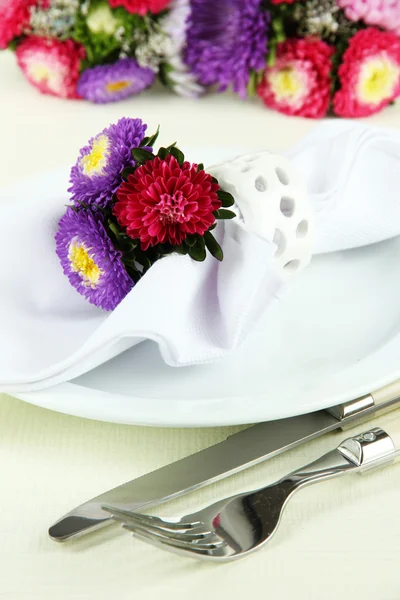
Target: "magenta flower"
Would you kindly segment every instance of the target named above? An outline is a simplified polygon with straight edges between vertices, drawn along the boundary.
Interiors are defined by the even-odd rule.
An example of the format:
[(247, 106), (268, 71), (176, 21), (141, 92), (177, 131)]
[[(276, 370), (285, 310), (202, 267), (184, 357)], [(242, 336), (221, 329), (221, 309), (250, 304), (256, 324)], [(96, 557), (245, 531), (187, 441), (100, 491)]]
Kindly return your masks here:
[(30, 8), (38, 4), (39, 0), (1, 0), (0, 7), (0, 49), (5, 49), (10, 41), (19, 36), (23, 33), (25, 27), (29, 24), (30, 14)]
[(338, 73), (341, 87), (332, 100), (335, 114), (344, 117), (362, 117), (371, 115), (381, 110), (400, 95), (400, 39), (392, 33), (370, 27), (359, 31), (350, 39), (349, 45), (343, 56), (342, 63), (339, 68)]
[(329, 108), (333, 49), (326, 43), (320, 40), (308, 39), (290, 39), (278, 45), (276, 62), (272, 67), (268, 67), (265, 71), (263, 79), (258, 89), (258, 93), (266, 105), (286, 114), (314, 118), (320, 118), (325, 116)]
[(129, 175), (128, 180), (121, 185), (117, 192), (117, 201), (112, 209), (120, 225), (125, 228), (127, 235), (134, 239), (140, 239), (142, 249), (146, 250), (151, 246), (161, 243), (181, 244), (189, 234), (204, 234), (215, 222), (214, 212), (222, 206), (218, 196), (219, 185), (212, 182), (212, 177), (203, 170), (198, 171), (197, 165), (184, 162), (181, 167), (173, 155), (168, 155), (164, 161), (157, 157), (137, 169), (133, 175)]
[(78, 80), (81, 61), (85, 56), (84, 47), (70, 39), (63, 41), (42, 37), (31, 36), (24, 39), (17, 47), (16, 53), (18, 64), (28, 80), (43, 93), (66, 98), (78, 98), (76, 86)]

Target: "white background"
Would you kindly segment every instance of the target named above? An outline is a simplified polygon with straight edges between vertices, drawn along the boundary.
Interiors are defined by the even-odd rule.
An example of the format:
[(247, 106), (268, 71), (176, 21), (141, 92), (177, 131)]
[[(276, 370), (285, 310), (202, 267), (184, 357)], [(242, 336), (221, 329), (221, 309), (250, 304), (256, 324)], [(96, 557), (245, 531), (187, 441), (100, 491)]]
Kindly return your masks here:
[[(143, 428), (87, 421), (34, 407), (0, 394), (0, 598), (21, 600), (106, 599), (213, 599), (267, 598), (320, 600), (361, 598), (365, 600), (400, 600), (400, 463), (367, 475), (328, 482), (302, 491), (289, 504), (279, 532), (266, 549), (244, 560), (220, 566), (194, 562), (136, 542), (116, 526), (66, 545), (57, 545), (47, 537), (47, 527), (75, 505), (114, 486), (216, 442), (239, 428), (189, 430)], [(288, 117), (268, 111), (258, 100), (244, 102), (230, 95), (210, 96), (197, 101), (183, 100), (158, 89), (118, 104), (100, 106), (42, 96), (24, 81), (10, 53), (0, 54), (0, 186), (76, 161), (77, 150), (93, 135), (122, 116), (141, 117), (153, 131), (159, 122), (162, 126), (161, 143), (178, 140), (181, 147), (228, 145), (285, 150), (315, 125), (312, 121)], [(270, 482), (337, 445), (353, 431), (331, 435), (235, 477), (163, 507), (163, 514), (186, 512), (231, 493)], [(368, 120), (369, 123), (400, 128), (400, 104)], [(400, 412), (373, 421), (400, 431)], [(16, 243), (24, 242), (16, 234)]]

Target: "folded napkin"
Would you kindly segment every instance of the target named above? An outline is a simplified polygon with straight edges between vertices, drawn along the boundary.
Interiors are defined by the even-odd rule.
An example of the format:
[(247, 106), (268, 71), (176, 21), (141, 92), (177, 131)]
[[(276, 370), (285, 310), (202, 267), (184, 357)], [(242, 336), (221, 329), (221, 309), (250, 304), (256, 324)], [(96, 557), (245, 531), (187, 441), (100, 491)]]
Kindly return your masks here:
[[(42, 389), (73, 378), (99, 365), (145, 339), (156, 340), (165, 361), (174, 367), (215, 360), (234, 350), (246, 336), (262, 313), (274, 306), (287, 290), (287, 282), (274, 261), (276, 245), (264, 237), (254, 222), (242, 225), (238, 219), (219, 223), (216, 234), (224, 251), (225, 259), (221, 264), (210, 257), (203, 263), (197, 263), (185, 256), (173, 255), (158, 261), (112, 313), (107, 313), (88, 304), (69, 284), (63, 273), (54, 250), (54, 233), (67, 201), (67, 174), (51, 178), (45, 185), (32, 185), (29, 197), (21, 198), (16, 191), (14, 197), (2, 198), (2, 235), (0, 239), (0, 390), (12, 393)], [(326, 252), (368, 244), (400, 234), (400, 204), (398, 197), (400, 186), (400, 134), (342, 122), (319, 125), (309, 136), (288, 154), (306, 180), (311, 200), (317, 216), (316, 252)]]
[(259, 315), (283, 293), (287, 284), (274, 265), (275, 245), (258, 237), (234, 220), (219, 223), (216, 236), (224, 252), (224, 260), (220, 262), (210, 256), (203, 263), (195, 262), (187, 256), (170, 255), (156, 262), (111, 314), (88, 303), (69, 283), (63, 272), (55, 252), (54, 236), (58, 222), (68, 202), (67, 189), (67, 174), (32, 187), (29, 197), (21, 198), (18, 193), (2, 205), (3, 234), (0, 238), (0, 271), (1, 283), (0, 306), (0, 390), (11, 392), (37, 390), (73, 378), (99, 365), (145, 339), (156, 341), (166, 362), (174, 367), (214, 360), (233, 350), (246, 335)]
[(391, 238), (400, 234), (400, 131), (362, 125), (344, 120), (335, 120), (322, 123), (286, 154), (306, 180), (309, 198), (316, 212), (316, 236), (314, 253), (323, 253), (358, 247)]

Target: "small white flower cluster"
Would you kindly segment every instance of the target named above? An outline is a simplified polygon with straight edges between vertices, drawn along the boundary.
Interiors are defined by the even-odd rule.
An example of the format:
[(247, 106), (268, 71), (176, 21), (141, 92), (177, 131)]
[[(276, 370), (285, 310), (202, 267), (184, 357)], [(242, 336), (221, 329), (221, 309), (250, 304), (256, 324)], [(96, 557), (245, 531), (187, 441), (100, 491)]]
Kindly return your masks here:
[(30, 12), (30, 21), (29, 26), (30, 32), (38, 36), (55, 37), (62, 39), (68, 37), (75, 24), (75, 18), (79, 5), (79, 0), (51, 0), (50, 6), (43, 9), (40, 5), (31, 7)]
[(147, 33), (141, 32), (135, 36), (136, 51), (135, 52), (136, 60), (141, 67), (146, 67), (151, 69), (155, 72), (158, 72), (160, 63), (164, 60), (164, 58), (170, 51), (171, 40), (165, 32), (154, 25), (153, 28)]
[(337, 4), (336, 0), (308, 0), (308, 2), (296, 4), (294, 14), (295, 19), (300, 23), (299, 30), (300, 35), (305, 36), (317, 36), (332, 41), (334, 41), (336, 35), (352, 32), (353, 28), (352, 24), (346, 19), (343, 12)]

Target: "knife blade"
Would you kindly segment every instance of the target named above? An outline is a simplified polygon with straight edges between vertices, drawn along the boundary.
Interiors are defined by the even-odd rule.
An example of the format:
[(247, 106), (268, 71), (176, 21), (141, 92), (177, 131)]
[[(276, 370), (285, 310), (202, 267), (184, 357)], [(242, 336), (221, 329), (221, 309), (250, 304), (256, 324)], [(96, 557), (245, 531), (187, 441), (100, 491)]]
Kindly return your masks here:
[(339, 428), (345, 428), (362, 422), (378, 414), (400, 407), (400, 379), (392, 384), (369, 394), (326, 410), (268, 422), (259, 423), (228, 437), (221, 442), (142, 476), (106, 492), (80, 505), (65, 515), (49, 528), (49, 536), (55, 541), (65, 541), (88, 533), (110, 523), (112, 517), (100, 508), (106, 504), (113, 505), (121, 509), (130, 510), (154, 506), (200, 488), (278, 455), (310, 440)]

